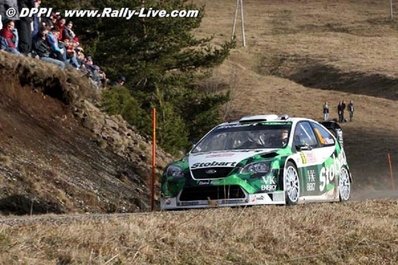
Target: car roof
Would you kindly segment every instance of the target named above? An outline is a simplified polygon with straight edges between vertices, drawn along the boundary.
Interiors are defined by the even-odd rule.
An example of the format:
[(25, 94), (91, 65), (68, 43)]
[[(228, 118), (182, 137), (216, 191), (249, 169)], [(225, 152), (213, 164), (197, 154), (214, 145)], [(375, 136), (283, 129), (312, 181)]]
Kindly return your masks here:
[(308, 118), (294, 117), (290, 117), (287, 115), (266, 114), (264, 115), (257, 115), (245, 116), (238, 120), (230, 122), (226, 122), (219, 125), (219, 126), (232, 125), (236, 125), (243, 124), (241, 125), (253, 124), (261, 122), (289, 122), (296, 123), (300, 121), (311, 121), (316, 122), (313, 120)]

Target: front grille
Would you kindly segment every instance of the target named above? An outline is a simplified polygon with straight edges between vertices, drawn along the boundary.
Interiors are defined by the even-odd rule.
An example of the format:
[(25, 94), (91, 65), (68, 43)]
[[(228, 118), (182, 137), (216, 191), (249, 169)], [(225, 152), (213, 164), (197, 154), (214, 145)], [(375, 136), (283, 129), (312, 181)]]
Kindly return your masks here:
[(188, 188), (184, 188), (180, 196), (180, 201), (206, 200), (228, 199), (245, 198), (245, 194), (242, 190), (240, 186), (234, 185), (227, 185), (225, 186), (207, 186)]
[(191, 171), (194, 178), (197, 179), (208, 179), (223, 178), (227, 176), (231, 172), (233, 168), (231, 167), (215, 167), (211, 168), (206, 168), (194, 169)]

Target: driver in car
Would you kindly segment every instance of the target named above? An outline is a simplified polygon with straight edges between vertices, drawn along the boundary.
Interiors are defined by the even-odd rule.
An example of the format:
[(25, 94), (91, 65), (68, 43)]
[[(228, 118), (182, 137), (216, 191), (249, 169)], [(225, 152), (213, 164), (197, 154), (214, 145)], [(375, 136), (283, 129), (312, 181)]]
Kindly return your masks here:
[(287, 145), (288, 141), (288, 135), (289, 133), (287, 129), (283, 129), (281, 133), (281, 142), (282, 146), (283, 146)]
[(280, 132), (279, 136), (277, 136), (270, 138), (269, 143), (270, 146), (268, 147), (275, 148), (279, 148), (283, 147), (287, 145), (288, 141), (289, 132), (288, 129), (282, 129)]
[(257, 133), (250, 131), (247, 134), (247, 138), (245, 142), (241, 145), (240, 144), (239, 149), (251, 149), (260, 148), (264, 148), (263, 142), (262, 140)]

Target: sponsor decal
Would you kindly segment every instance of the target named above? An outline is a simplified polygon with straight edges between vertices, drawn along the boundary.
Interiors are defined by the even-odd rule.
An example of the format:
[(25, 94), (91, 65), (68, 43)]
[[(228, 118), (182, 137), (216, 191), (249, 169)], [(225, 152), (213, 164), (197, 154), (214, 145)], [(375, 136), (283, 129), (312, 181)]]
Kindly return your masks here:
[(315, 170), (312, 169), (307, 171), (307, 191), (315, 191)]
[(236, 162), (222, 162), (212, 161), (214, 162), (198, 163), (194, 163), (191, 167), (191, 169), (201, 168), (212, 167), (222, 167), (227, 166), (234, 167), (236, 164)]
[(233, 153), (219, 153), (215, 154), (211, 154), (206, 156), (206, 158), (221, 157), (230, 157), (236, 155)]
[(240, 203), (244, 203), (245, 201), (245, 199), (230, 199), (226, 200), (221, 200), (221, 202), (219, 203), (224, 204), (231, 204)]
[(334, 144), (334, 140), (330, 138), (326, 138), (326, 140), (324, 137), (325, 142), (327, 145), (332, 144)]
[(277, 187), (276, 183), (275, 176), (271, 175), (266, 176), (268, 177), (263, 176), (262, 179), (264, 183), (260, 188), (261, 188), (261, 191), (275, 191)]
[(200, 201), (183, 201), (178, 203), (180, 204), (178, 205), (183, 206), (192, 206), (201, 204), (198, 202)]
[(211, 174), (209, 175), (217, 173), (217, 170), (213, 169), (210, 169), (205, 171), (206, 174)]
[(264, 191), (275, 191), (277, 187), (276, 185), (261, 185), (261, 190)]
[(321, 170), (320, 173), (320, 182), (319, 187), (321, 192), (324, 191), (328, 184), (332, 183), (335, 177), (339, 176), (340, 172), (342, 166), (346, 164), (346, 160), (344, 152), (343, 151), (338, 154), (337, 159), (334, 153), (331, 158), (333, 162), (329, 165), (324, 165)]
[(210, 180), (200, 180), (199, 182), (198, 180), (198, 185), (207, 185), (211, 184)]
[(308, 153), (300, 152), (300, 156), (302, 164), (315, 164), (316, 162), (316, 158), (312, 152), (306, 152)]
[(305, 154), (306, 158), (306, 162), (310, 164), (312, 164), (316, 163), (316, 159), (313, 153), (311, 152), (307, 152), (309, 153)]
[(264, 195), (258, 195), (255, 197), (257, 201), (261, 201), (265, 200), (265, 199)]

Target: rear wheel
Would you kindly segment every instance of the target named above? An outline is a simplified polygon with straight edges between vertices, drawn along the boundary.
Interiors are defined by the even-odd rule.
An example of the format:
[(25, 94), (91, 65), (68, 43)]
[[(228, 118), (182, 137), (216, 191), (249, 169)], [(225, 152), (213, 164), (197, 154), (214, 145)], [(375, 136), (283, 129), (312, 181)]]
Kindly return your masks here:
[(291, 205), (297, 204), (300, 194), (299, 175), (296, 166), (291, 162), (287, 162), (286, 167), (284, 171), (285, 172), (284, 176), (285, 182), (285, 190), (286, 204)]
[(348, 201), (350, 197), (351, 191), (351, 184), (348, 170), (344, 167), (342, 168), (341, 168), (339, 180), (339, 197), (340, 201)]

